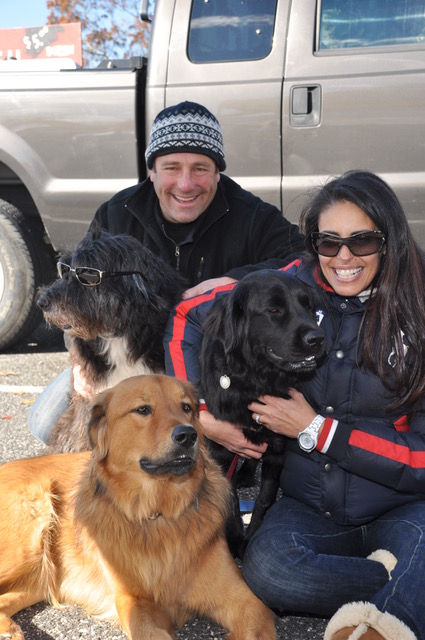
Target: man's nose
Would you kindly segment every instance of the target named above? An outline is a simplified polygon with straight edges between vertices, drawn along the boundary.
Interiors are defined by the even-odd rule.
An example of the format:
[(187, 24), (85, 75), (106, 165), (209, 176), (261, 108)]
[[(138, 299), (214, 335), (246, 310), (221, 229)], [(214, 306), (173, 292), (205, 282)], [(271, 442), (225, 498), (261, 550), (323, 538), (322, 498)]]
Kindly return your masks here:
[(178, 183), (179, 188), (183, 190), (190, 190), (193, 188), (194, 182), (192, 174), (190, 170), (188, 169), (189, 170), (184, 170), (180, 173)]

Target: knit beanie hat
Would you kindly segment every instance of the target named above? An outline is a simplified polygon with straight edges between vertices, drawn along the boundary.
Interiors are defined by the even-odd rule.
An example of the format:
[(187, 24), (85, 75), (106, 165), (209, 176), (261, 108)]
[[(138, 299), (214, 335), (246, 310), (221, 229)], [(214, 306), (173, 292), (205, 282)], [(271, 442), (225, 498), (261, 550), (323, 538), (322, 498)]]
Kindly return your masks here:
[(220, 171), (224, 170), (226, 166), (222, 134), (220, 124), (213, 114), (200, 104), (186, 101), (170, 107), (161, 111), (156, 117), (152, 126), (149, 143), (145, 153), (147, 168), (152, 169), (154, 157), (174, 153), (198, 153), (208, 156), (213, 159)]

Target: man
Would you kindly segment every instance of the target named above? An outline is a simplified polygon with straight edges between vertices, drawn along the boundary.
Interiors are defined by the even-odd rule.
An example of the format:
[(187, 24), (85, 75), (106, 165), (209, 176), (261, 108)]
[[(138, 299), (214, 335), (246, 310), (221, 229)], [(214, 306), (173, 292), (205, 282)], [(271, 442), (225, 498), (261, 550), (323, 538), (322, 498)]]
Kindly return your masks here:
[(203, 282), (194, 292), (200, 293), (211, 288), (210, 279), (227, 276), (220, 284), (239, 279), (258, 264), (273, 258), (288, 260), (289, 255), (300, 251), (305, 246), (297, 226), (289, 223), (275, 206), (264, 202), (221, 173), (226, 167), (222, 134), (219, 122), (204, 106), (192, 102), (183, 102), (160, 112), (154, 121), (145, 155), (147, 166), (151, 171), (150, 177), (140, 184), (121, 191), (98, 209), (95, 219), (112, 234), (125, 233), (134, 236), (152, 251), (185, 275), (191, 288)]
[[(269, 266), (276, 259), (288, 262), (292, 254), (298, 254), (305, 245), (297, 226), (288, 222), (277, 208), (240, 187), (237, 183), (221, 173), (226, 167), (223, 139), (220, 125), (215, 116), (200, 104), (186, 101), (162, 110), (154, 120), (145, 157), (150, 176), (143, 182), (119, 192), (99, 207), (93, 220), (114, 235), (123, 233), (134, 236), (156, 255), (185, 275), (189, 286), (184, 297), (197, 295), (216, 286), (238, 280), (252, 270)], [(52, 425), (67, 408), (70, 373), (68, 369), (55, 379), (33, 405), (29, 419), (30, 430), (37, 439), (47, 443)], [(89, 397), (91, 389), (87, 388), (78, 367), (74, 367), (74, 384), (78, 393)]]

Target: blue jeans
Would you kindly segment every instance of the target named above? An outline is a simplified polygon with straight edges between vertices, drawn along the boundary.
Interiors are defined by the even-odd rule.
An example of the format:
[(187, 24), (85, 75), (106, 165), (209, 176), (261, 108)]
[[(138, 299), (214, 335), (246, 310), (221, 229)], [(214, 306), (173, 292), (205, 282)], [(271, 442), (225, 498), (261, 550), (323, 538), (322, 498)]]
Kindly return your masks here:
[(69, 402), (69, 396), (71, 388), (71, 368), (68, 368), (55, 378), (38, 397), (31, 408), (28, 423), (29, 428), (32, 434), (41, 442), (47, 444), (50, 438), (51, 431), (58, 418), (67, 410)]
[[(425, 608), (423, 604), (423, 588), (425, 576), (425, 501), (409, 504), (391, 511), (368, 524), (360, 526), (342, 526), (324, 518), (309, 507), (291, 498), (283, 497), (268, 512), (263, 523), (250, 542), (243, 559), (243, 575), (250, 588), (271, 608), (281, 614), (285, 612), (300, 612), (325, 617), (331, 616), (345, 603), (361, 601), (372, 602), (381, 612), (388, 612), (402, 621), (421, 639), (425, 639)], [(390, 580), (386, 569), (381, 563), (366, 559), (368, 555), (378, 549), (388, 550), (398, 559)]]

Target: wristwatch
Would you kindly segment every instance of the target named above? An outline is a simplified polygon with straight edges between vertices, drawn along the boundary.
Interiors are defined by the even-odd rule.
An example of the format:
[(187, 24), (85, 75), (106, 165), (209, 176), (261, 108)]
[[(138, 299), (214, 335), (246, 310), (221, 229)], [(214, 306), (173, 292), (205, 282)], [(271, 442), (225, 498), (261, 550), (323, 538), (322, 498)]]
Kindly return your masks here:
[(314, 450), (317, 444), (318, 438), (318, 433), (325, 419), (322, 415), (318, 414), (313, 420), (307, 428), (299, 433), (297, 437), (299, 446), (303, 451), (310, 452)]

